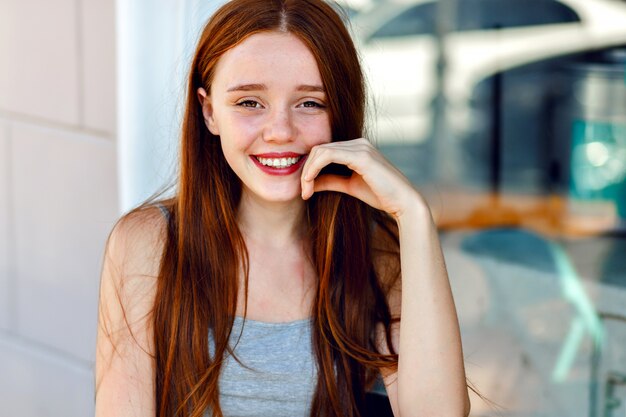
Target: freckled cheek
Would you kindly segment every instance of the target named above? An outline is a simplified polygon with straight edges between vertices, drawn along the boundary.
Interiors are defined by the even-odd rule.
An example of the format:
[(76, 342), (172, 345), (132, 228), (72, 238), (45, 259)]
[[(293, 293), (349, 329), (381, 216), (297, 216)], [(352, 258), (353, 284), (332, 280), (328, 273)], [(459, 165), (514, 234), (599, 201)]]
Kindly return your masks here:
[(260, 136), (261, 132), (261, 124), (259, 121), (249, 117), (244, 117), (235, 114), (229, 118), (224, 130), (222, 130), (222, 138), (226, 137), (235, 143), (238, 148), (246, 148)]
[(332, 141), (330, 125), (327, 118), (319, 118), (315, 120), (304, 120), (297, 126), (297, 130), (305, 143), (309, 148), (319, 144), (328, 143)]

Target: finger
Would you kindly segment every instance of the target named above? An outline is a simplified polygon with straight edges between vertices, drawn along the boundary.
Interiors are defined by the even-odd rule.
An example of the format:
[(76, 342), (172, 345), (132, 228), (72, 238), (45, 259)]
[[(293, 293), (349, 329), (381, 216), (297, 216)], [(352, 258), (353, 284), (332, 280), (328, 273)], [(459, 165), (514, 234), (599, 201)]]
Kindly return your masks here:
[(342, 164), (346, 166), (359, 174), (361, 173), (359, 167), (361, 165), (360, 160), (364, 159), (365, 151), (358, 151), (348, 148), (316, 148), (310, 153), (303, 169), (302, 177), (304, 181), (313, 181), (324, 167), (332, 163)]
[[(338, 151), (342, 151), (350, 153), (365, 153), (370, 152), (373, 147), (366, 138), (352, 139), (354, 140), (331, 142), (317, 145), (312, 148), (304, 164), (302, 172), (303, 179), (306, 175), (312, 163), (311, 161), (315, 160), (317, 155), (330, 150), (334, 152)], [(319, 174), (317, 172), (313, 177), (313, 178)]]
[(344, 177), (337, 175), (326, 174), (318, 177), (314, 181), (311, 187), (307, 189), (307, 194), (305, 199), (303, 195), (304, 200), (310, 198), (314, 192), (329, 191), (334, 191), (349, 194), (349, 180)]

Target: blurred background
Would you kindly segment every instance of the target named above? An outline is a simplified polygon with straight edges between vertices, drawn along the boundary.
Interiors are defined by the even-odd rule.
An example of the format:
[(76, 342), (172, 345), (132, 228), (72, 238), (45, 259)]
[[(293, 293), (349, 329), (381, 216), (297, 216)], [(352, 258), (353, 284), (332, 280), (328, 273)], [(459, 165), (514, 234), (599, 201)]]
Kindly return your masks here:
[[(490, 402), (472, 397), (472, 416), (626, 416), (626, 6), (623, 0), (341, 0), (338, 4), (358, 45), (370, 89), (368, 137), (409, 177), (429, 201), (439, 228), (460, 320), (468, 378)], [(106, 236), (119, 216), (174, 179), (179, 123), (187, 68), (201, 26), (222, 0), (0, 0), (0, 416), (84, 416), (93, 414), (93, 372), (99, 275)]]

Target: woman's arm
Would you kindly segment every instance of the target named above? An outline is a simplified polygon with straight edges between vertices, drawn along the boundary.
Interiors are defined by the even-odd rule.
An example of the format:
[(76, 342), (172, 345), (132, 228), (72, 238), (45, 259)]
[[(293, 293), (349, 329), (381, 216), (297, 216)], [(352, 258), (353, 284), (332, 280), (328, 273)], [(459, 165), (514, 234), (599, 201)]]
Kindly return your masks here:
[(443, 256), (436, 229), (429, 210), (421, 198), (417, 198), (415, 204), (398, 219), (402, 276), (401, 307), (399, 333), (393, 336), (397, 341), (399, 360), (397, 375), (390, 375), (386, 380), (391, 381), (397, 378), (396, 394), (400, 416), (467, 416), (470, 410), (458, 321)]
[(153, 306), (161, 247), (160, 242), (164, 222), (159, 214), (150, 210), (135, 213), (121, 220), (112, 231), (106, 247), (101, 278), (95, 376), (96, 380), (96, 417), (155, 417), (153, 342), (150, 314)]
[[(458, 321), (436, 228), (426, 202), (405, 177), (394, 167), (364, 138), (350, 141), (319, 145), (312, 150), (303, 168), (302, 183), (302, 195), (306, 200), (315, 192), (327, 190), (343, 192), (360, 199), (371, 206), (389, 213), (397, 222), (399, 231), (401, 266), (401, 287), (391, 291), (389, 303), (393, 314), (400, 314), (400, 325), (393, 328), (392, 337), (399, 358), (398, 371), (381, 370), (395, 416), (468, 416), (470, 406), (466, 382)], [(316, 177), (322, 168), (332, 162), (346, 165), (355, 172), (349, 179), (331, 175)]]

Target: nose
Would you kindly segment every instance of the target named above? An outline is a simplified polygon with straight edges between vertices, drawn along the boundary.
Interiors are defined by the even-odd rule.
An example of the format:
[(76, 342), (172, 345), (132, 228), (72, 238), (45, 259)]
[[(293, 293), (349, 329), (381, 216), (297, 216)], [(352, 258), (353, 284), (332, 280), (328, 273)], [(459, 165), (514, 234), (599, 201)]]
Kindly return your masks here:
[(293, 125), (292, 116), (288, 109), (275, 109), (269, 113), (263, 132), (263, 140), (268, 142), (285, 143), (292, 141), (294, 138), (294, 134), (295, 130)]

